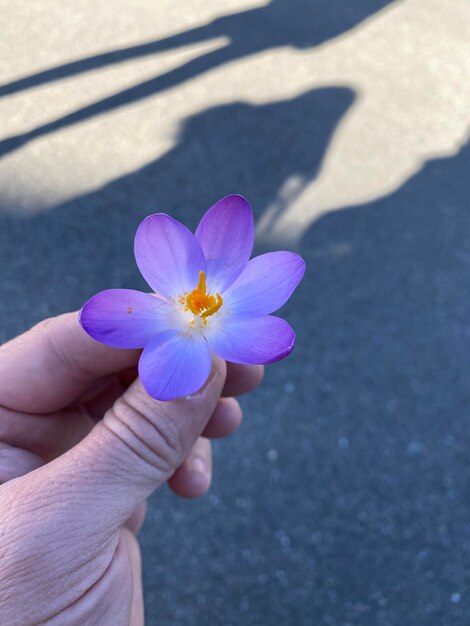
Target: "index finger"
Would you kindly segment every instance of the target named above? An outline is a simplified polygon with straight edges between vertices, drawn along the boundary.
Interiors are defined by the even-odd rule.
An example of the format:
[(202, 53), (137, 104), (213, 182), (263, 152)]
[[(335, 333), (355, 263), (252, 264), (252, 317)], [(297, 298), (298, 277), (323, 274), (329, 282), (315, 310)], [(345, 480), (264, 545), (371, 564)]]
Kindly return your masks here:
[[(42, 321), (31, 329), (0, 347), (0, 405), (9, 409), (29, 413), (47, 413), (59, 410), (71, 403), (84, 392), (98, 379), (137, 365), (141, 350), (118, 349), (107, 346), (92, 339), (80, 326), (77, 311)], [(258, 385), (263, 376), (264, 366), (248, 366), (228, 364), (227, 380), (224, 389), (224, 395), (238, 395), (250, 391)]]
[(45, 320), (26, 332), (0, 347), (0, 405), (13, 410), (40, 413), (52, 412), (62, 408), (70, 403), (98, 378), (137, 365), (141, 351), (112, 348), (95, 341), (84, 332), (78, 321), (78, 312), (73, 312)]

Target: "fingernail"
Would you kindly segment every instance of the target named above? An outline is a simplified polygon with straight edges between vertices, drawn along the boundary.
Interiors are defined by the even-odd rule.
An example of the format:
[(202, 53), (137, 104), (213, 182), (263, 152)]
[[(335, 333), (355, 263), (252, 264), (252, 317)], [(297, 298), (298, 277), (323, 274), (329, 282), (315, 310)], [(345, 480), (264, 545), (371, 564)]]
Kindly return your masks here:
[(195, 457), (191, 462), (191, 471), (202, 474), (207, 480), (209, 477), (209, 473), (207, 465), (205, 461), (200, 457)]
[(211, 370), (208, 376), (206, 381), (201, 388), (196, 391), (188, 396), (186, 396), (186, 400), (191, 400), (191, 398), (196, 398), (200, 396), (207, 388), (212, 382), (216, 378), (220, 375), (220, 363), (223, 361), (214, 355), (212, 359), (212, 365)]
[(195, 392), (185, 397), (185, 399), (191, 399), (199, 397), (207, 388), (209, 386), (216, 376), (218, 373), (217, 368), (218, 367), (213, 365), (207, 379), (200, 389), (199, 389)]
[(192, 491), (195, 497), (204, 494), (208, 489), (210, 485), (210, 479), (209, 470), (204, 460), (200, 458), (194, 458), (190, 464), (190, 483), (192, 487)]

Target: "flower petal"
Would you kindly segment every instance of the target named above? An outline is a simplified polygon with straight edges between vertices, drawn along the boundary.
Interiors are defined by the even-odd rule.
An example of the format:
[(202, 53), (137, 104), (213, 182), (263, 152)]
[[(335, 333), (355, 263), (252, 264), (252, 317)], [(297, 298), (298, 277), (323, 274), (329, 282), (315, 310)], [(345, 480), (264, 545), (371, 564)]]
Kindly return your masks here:
[(266, 316), (251, 318), (226, 316), (217, 320), (217, 324), (209, 328), (206, 336), (212, 351), (224, 359), (235, 363), (250, 364), (265, 364), (275, 362), (287, 356), (294, 348), (295, 334), (293, 330), (285, 320), (274, 316)]
[(81, 309), (79, 319), (84, 330), (94, 339), (109, 346), (120, 348), (142, 348), (157, 334), (169, 326), (169, 317), (173, 316), (172, 307), (162, 300), (154, 296), (139, 291), (124, 289), (111, 289), (99, 293), (92, 297)]
[(177, 331), (167, 330), (156, 337), (145, 347), (139, 362), (139, 376), (147, 392), (153, 397), (159, 400), (172, 400), (196, 392), (206, 381), (209, 375), (211, 367), (211, 354), (207, 342), (203, 336), (196, 336), (189, 339)]
[(191, 231), (179, 222), (166, 214), (161, 213), (149, 216), (140, 224), (136, 233), (134, 249), (136, 261), (141, 272), (148, 283), (156, 293), (166, 298), (176, 297), (192, 290), (197, 286), (200, 271), (207, 272), (207, 267), (203, 252), (199, 243)]
[(241, 274), (223, 295), (224, 306), (235, 312), (254, 315), (263, 315), (271, 313), (280, 308), (289, 298), (303, 277), (305, 270), (305, 262), (299, 255), (291, 252), (281, 251), (261, 255), (250, 260)]
[(241, 195), (230, 195), (221, 199), (207, 211), (201, 220), (196, 231), (196, 236), (201, 246), (207, 261), (208, 274), (207, 275), (208, 285), (211, 292), (220, 292), (227, 288), (237, 277), (242, 271), (249, 259), (253, 248), (254, 238), (254, 223), (252, 211), (248, 202)]

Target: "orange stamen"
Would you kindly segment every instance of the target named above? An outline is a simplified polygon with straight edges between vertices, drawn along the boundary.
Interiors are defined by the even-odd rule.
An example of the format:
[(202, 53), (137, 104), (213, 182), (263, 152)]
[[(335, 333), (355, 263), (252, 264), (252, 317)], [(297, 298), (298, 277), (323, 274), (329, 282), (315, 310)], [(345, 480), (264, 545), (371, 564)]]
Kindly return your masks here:
[(218, 311), (221, 307), (223, 303), (223, 300), (220, 294), (216, 293), (217, 302), (210, 308), (201, 313), (201, 317), (206, 318), (211, 315), (212, 315)]
[(221, 307), (223, 303), (223, 299), (217, 292), (215, 296), (207, 293), (206, 277), (204, 272), (200, 271), (198, 286), (186, 296), (185, 301), (186, 306), (194, 315), (198, 315), (206, 320), (207, 317), (217, 312)]

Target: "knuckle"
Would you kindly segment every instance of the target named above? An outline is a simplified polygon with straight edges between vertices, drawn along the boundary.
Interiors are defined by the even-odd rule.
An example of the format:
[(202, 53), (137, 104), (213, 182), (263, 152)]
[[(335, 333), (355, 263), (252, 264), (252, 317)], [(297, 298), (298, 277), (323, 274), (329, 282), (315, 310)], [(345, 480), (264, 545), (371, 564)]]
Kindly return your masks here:
[(46, 344), (48, 351), (53, 354), (59, 365), (68, 372), (71, 377), (81, 382), (92, 378), (93, 374), (81, 361), (76, 353), (72, 359), (68, 346), (64, 339), (66, 336), (62, 331), (64, 323), (72, 330), (72, 326), (70, 318), (64, 315), (43, 320), (33, 327), (32, 332), (38, 333)]
[(105, 423), (125, 444), (132, 452), (161, 473), (170, 474), (182, 461), (184, 457), (185, 446), (183, 434), (173, 420), (161, 411), (156, 411), (145, 398), (137, 398), (131, 394), (124, 394), (114, 405), (105, 418)]

